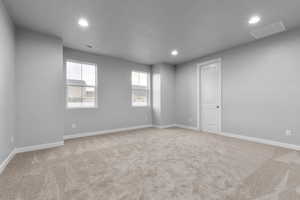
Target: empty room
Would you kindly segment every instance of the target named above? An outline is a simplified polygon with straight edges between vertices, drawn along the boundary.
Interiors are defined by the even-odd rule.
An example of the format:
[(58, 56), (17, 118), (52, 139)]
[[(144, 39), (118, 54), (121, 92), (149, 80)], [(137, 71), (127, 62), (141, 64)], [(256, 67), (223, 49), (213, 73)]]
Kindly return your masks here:
[(0, 0), (0, 200), (300, 200), (300, 0), (295, 0)]

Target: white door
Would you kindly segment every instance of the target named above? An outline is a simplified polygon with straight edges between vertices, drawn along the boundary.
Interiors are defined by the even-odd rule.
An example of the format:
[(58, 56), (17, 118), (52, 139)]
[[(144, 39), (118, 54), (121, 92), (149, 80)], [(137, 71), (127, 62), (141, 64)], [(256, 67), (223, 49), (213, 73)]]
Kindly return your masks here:
[(199, 64), (201, 76), (200, 74), (201, 79), (200, 83), (201, 87), (200, 109), (201, 115), (201, 125), (202, 131), (209, 132), (218, 133), (216, 132), (221, 132), (221, 65), (220, 61), (212, 61), (214, 62), (209, 62), (205, 64)]

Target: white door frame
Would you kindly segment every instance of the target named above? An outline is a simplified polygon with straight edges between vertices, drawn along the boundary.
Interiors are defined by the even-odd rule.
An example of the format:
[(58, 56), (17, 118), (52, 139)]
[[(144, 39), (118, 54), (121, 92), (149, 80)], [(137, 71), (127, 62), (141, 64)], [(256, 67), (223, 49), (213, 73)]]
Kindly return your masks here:
[(216, 58), (218, 59), (213, 59), (199, 63), (198, 65), (197, 63), (197, 128), (198, 130), (202, 130), (201, 124), (201, 109), (200, 111), (201, 105), (201, 86), (200, 88), (201, 78), (200, 74), (201, 72), (201, 67), (214, 63), (219, 63), (220, 68), (219, 79), (219, 84), (220, 94), (219, 96), (220, 108), (219, 123), (220, 131), (222, 131), (222, 107), (223, 109), (222, 102), (222, 59), (220, 58)]

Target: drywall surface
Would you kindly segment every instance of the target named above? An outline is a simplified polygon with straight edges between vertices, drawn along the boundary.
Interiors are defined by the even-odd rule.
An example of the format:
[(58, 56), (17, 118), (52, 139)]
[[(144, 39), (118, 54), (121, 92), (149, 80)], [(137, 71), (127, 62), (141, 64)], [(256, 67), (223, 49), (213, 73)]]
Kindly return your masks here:
[(152, 119), (153, 125), (158, 126), (162, 125), (161, 124), (161, 104), (162, 99), (161, 94), (162, 96), (161, 81), (161, 77), (160, 66), (158, 65), (153, 65), (152, 68)]
[(175, 122), (175, 87), (176, 89), (175, 82), (175, 67), (171, 65), (167, 64), (157, 64), (152, 66), (152, 73), (153, 95), (153, 124), (159, 126), (164, 126), (173, 125)]
[(197, 126), (197, 71), (196, 64), (192, 63), (176, 67), (176, 93), (175, 102), (176, 111), (175, 115), (176, 119), (176, 124), (178, 124), (196, 128)]
[(63, 52), (62, 41), (58, 38), (19, 28), (16, 35), (16, 80), (17, 102), (17, 146), (20, 147), (50, 143), (61, 141), (63, 140), (64, 124), (64, 99), (63, 68)]
[[(133, 107), (131, 104), (132, 93), (131, 92), (131, 72), (134, 70), (139, 71), (143, 71), (151, 73), (151, 67), (146, 65), (138, 64), (121, 59), (106, 56), (91, 54), (67, 48), (64, 48), (64, 59), (65, 63), (68, 59), (97, 64), (98, 78), (98, 86), (97, 90), (98, 94), (98, 108), (74, 109), (65, 109), (65, 135), (80, 133), (93, 132), (105, 130), (115, 129), (139, 126), (148, 125), (152, 125), (152, 115), (151, 106), (143, 107)], [(71, 124), (75, 124), (75, 127), (73, 129)]]
[[(223, 132), (238, 134), (300, 145), (300, 83), (300, 61), (299, 57), (300, 47), (300, 29), (277, 35), (224, 51), (207, 57), (194, 60), (184, 64), (178, 65), (176, 71), (176, 119), (177, 123), (196, 127), (197, 123), (197, 76), (196, 69), (198, 63), (218, 58), (222, 58), (222, 101), (223, 107), (222, 122)], [(290, 129), (292, 133), (291, 137), (285, 134), (286, 129)]]
[(176, 89), (175, 80), (175, 66), (171, 65), (164, 64), (161, 68), (162, 85), (162, 119), (161, 124), (164, 125), (173, 125), (175, 122), (175, 87)]
[(0, 1), (0, 97), (1, 95), (0, 102), (0, 164), (6, 159), (9, 153), (13, 150), (14, 146), (14, 136), (15, 128), (14, 130), (15, 122), (15, 55), (14, 51), (15, 45), (14, 30), (14, 26), (1, 0)]

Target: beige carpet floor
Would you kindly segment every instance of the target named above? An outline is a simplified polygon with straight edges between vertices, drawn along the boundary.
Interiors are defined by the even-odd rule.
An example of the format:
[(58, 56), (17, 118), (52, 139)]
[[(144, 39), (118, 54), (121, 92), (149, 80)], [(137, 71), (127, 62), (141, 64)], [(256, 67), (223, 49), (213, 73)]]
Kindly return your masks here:
[(168, 129), (158, 129), (150, 128), (146, 129), (70, 140), (66, 141), (64, 146), (51, 149), (19, 154), (12, 160), (0, 177), (0, 200), (177, 200), (300, 200), (300, 152), (264, 145), (193, 131), (176, 128)]

